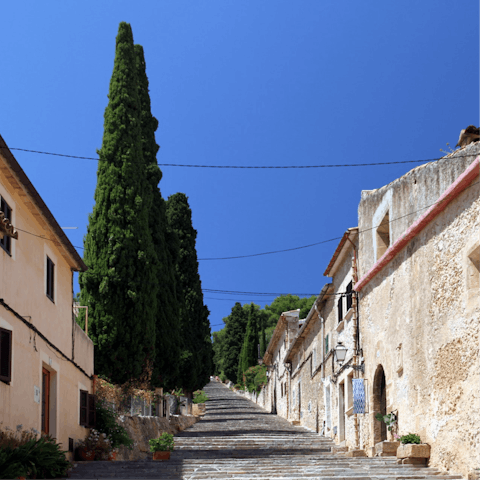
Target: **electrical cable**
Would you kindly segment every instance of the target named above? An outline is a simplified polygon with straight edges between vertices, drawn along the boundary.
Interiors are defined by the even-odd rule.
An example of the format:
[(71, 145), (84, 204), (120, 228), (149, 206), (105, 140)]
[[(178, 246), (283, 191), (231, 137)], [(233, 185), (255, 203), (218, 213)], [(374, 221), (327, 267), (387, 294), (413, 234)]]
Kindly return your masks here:
[[(445, 158), (459, 150), (455, 150), (442, 157), (428, 159), (410, 160), (387, 162), (380, 162), (353, 164), (336, 164), (314, 165), (308, 165), (270, 166), (266, 165), (262, 166), (223, 165), (180, 164), (168, 163), (157, 163), (158, 166), (180, 167), (189, 168), (203, 168), (226, 169), (300, 169), (323, 168), (345, 168), (356, 167), (377, 166), (401, 164), (420, 163), (425, 163), (438, 161)], [(85, 160), (100, 161), (100, 158), (79, 156), (34, 150), (14, 147), (0, 146), (0, 148), (6, 148), (13, 150), (52, 156), (56, 156), (68, 158)], [(472, 155), (455, 155), (450, 159), (470, 156)]]

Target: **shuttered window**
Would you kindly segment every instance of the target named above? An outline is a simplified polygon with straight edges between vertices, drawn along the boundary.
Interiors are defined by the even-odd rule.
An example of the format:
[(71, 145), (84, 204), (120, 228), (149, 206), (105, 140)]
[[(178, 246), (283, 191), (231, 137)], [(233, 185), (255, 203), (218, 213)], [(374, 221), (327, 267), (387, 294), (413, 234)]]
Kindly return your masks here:
[(343, 295), (339, 297), (337, 306), (338, 310), (338, 322), (340, 323), (343, 319)]
[(326, 356), (329, 350), (329, 335), (327, 334), (325, 338), (325, 354)]
[(46, 295), (53, 303), (54, 301), (54, 284), (55, 266), (51, 259), (47, 256), (46, 275)]
[[(0, 209), (4, 214), (5, 218), (7, 218), (11, 223), (12, 219), (12, 211), (8, 204), (6, 202), (1, 196), (0, 199)], [(7, 253), (11, 255), (11, 239), (8, 235), (4, 235), (0, 240), (0, 245)]]
[(347, 285), (346, 290), (347, 293), (346, 298), (346, 303), (347, 311), (352, 307), (353, 283), (352, 281)]
[(11, 379), (12, 350), (12, 331), (0, 328), (0, 380), (8, 384), (10, 383)]
[(96, 422), (95, 403), (95, 396), (90, 394), (84, 390), (80, 390), (80, 419), (79, 421), (80, 425), (87, 427), (94, 427)]

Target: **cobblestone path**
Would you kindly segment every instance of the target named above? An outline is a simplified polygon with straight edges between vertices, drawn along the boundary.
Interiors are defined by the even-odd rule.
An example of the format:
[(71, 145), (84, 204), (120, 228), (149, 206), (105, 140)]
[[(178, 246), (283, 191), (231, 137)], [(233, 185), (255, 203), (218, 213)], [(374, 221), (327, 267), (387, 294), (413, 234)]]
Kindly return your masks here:
[(332, 441), (300, 427), (292, 425), (284, 419), (268, 413), (250, 401), (232, 392), (226, 386), (213, 381), (204, 388), (211, 400), (207, 403), (207, 412), (201, 421), (175, 436), (175, 448), (169, 461), (161, 462), (151, 460), (107, 462), (80, 462), (71, 473), (70, 478), (125, 478), (192, 479), (273, 479), (278, 480), (302, 478), (328, 480), (339, 478), (347, 480), (448, 479), (461, 479), (461, 476), (440, 476), (436, 470), (396, 464), (396, 459), (387, 457), (365, 458), (347, 458), (342, 454), (331, 454)]

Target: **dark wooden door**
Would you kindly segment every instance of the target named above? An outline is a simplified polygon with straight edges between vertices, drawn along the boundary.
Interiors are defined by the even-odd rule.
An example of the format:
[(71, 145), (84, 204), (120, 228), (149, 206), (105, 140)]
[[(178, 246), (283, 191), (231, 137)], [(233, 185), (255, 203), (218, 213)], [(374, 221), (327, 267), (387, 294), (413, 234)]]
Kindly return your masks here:
[(44, 368), (42, 370), (42, 414), (41, 421), (42, 425), (41, 427), (42, 433), (49, 434), (49, 419), (50, 397), (50, 372)]

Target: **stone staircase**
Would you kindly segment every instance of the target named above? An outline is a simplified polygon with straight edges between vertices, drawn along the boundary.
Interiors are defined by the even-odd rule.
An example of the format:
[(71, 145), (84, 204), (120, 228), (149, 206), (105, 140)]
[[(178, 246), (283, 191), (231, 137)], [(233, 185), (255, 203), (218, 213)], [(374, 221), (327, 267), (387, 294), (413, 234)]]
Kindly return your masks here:
[(461, 475), (441, 475), (436, 469), (406, 465), (397, 465), (395, 457), (350, 458), (340, 453), (332, 454), (333, 441), (294, 425), (281, 418), (267, 413), (250, 401), (233, 393), (220, 383), (212, 382), (205, 389), (210, 399), (207, 405), (207, 412), (201, 421), (175, 436), (175, 449), (169, 461), (161, 462), (151, 460), (115, 462), (79, 462), (70, 475), (71, 478), (148, 478), (171, 479), (270, 479), (281, 480), (302, 478), (328, 480), (336, 478), (359, 480), (421, 480), (461, 479)]

